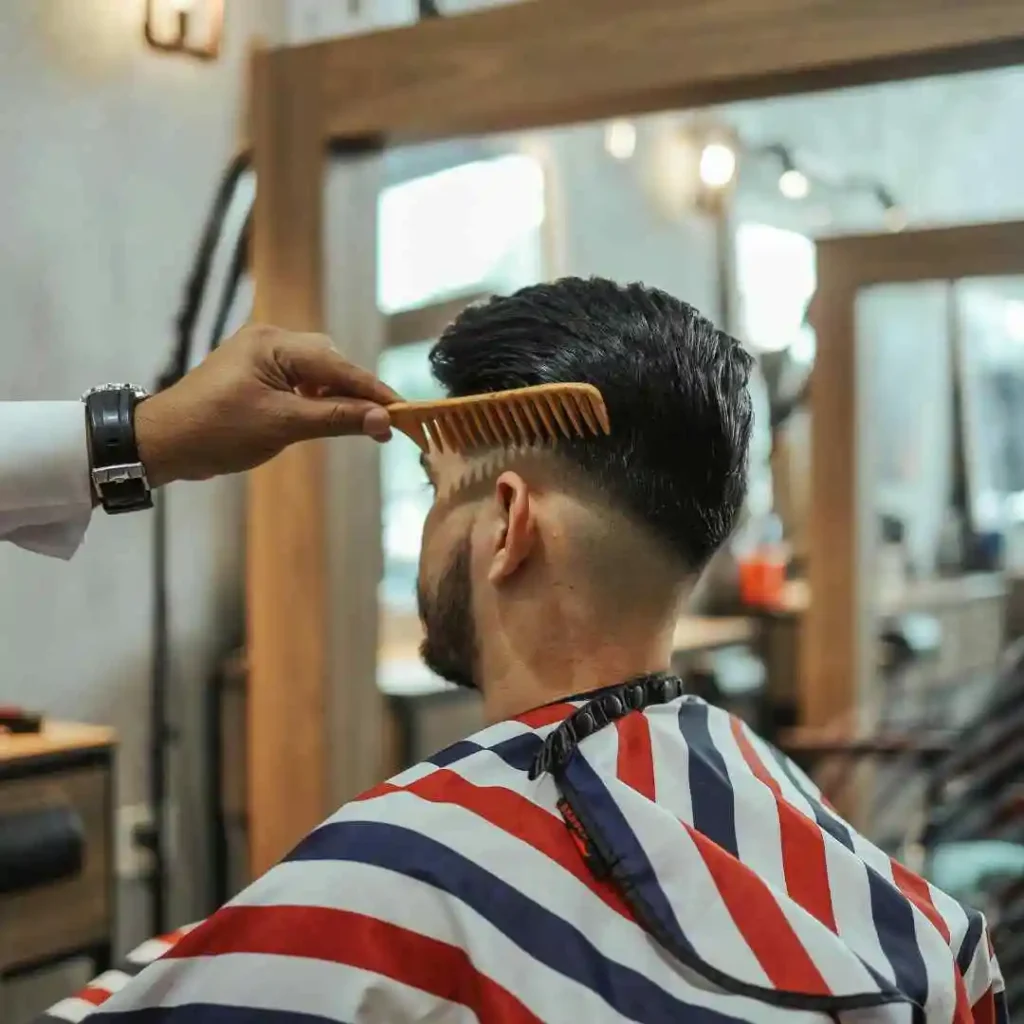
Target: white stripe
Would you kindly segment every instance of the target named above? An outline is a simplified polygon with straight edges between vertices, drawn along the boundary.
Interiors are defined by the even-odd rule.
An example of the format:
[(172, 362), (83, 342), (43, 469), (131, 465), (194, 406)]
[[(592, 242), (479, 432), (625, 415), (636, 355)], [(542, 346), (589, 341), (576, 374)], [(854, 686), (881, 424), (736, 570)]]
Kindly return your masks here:
[(498, 787), (506, 789), (526, 799), (555, 818), (561, 820), (561, 815), (557, 808), (559, 792), (551, 774), (546, 774), (533, 781), (510, 767), (497, 755), (492, 753), (486, 757), (478, 756), (460, 761), (439, 770), (451, 772), (477, 787)]
[(679, 727), (678, 702), (647, 709), (646, 716), (650, 727), (656, 798), (658, 804), (679, 819), (692, 825), (693, 815), (689, 776), (689, 749)]
[(916, 943), (924, 961), (928, 983), (928, 993), (925, 1004), (925, 1010), (929, 1020), (952, 1020), (955, 1012), (955, 993), (954, 982), (955, 958), (938, 931), (916, 904), (901, 892), (893, 879), (892, 858), (851, 827), (850, 832), (856, 854), (867, 864), (881, 875), (911, 910), (914, 928), (913, 939)]
[(679, 926), (702, 958), (734, 978), (768, 989), (771, 983), (737, 927), (695, 842), (682, 824), (666, 811), (617, 781), (605, 779), (605, 783), (614, 801), (654, 867), (658, 882), (677, 917)]
[(530, 1011), (545, 1021), (578, 1024), (580, 1020), (600, 1019), (608, 1013), (608, 1005), (595, 992), (530, 956), (479, 913), (449, 897), (427, 883), (371, 865), (325, 861), (281, 865), (278, 876), (279, 892), (259, 894), (268, 902), (250, 905), (275, 906), (278, 899), (290, 906), (330, 907), (359, 913), (465, 950), (477, 971), (517, 997)]
[(842, 843), (825, 833), (824, 846), (833, 911), (840, 936), (847, 944), (884, 978), (891, 983), (895, 983), (895, 974), (881, 946), (872, 909), (870, 886), (866, 869)]
[(617, 778), (619, 745), (619, 733), (614, 723), (580, 741), (577, 749), (585, 756), (587, 761), (601, 776)]
[(964, 978), (965, 985), (968, 997), (972, 1004), (978, 1001), (994, 983), (997, 989), (1001, 991), (1003, 979), (997, 963), (990, 955), (988, 941), (988, 930), (986, 925), (979, 940), (970, 964)]
[[(481, 747), (480, 751), (469, 754), (450, 764), (439, 767), (427, 759), (405, 769), (387, 781), (398, 787), (405, 787), (441, 769), (456, 770), (462, 773), (468, 765), (474, 765), (473, 770), (480, 772), (482, 763), (487, 771), (503, 771), (512, 779), (519, 775), (497, 756), (483, 757), (485, 753), (498, 744), (533, 732), (541, 738), (559, 723), (535, 729), (515, 720), (507, 720), (488, 726), (459, 742), (471, 743)], [(334, 821), (340, 811), (326, 820)]]
[[(457, 900), (439, 897), (439, 891), (426, 884), (368, 865), (334, 861), (307, 861), (281, 864), (245, 893), (246, 905), (310, 905), (336, 907), (366, 914), (437, 939), (466, 947), (479, 970), (513, 992), (544, 1021), (565, 1020), (570, 1024), (602, 1019), (600, 1008), (606, 1005), (590, 991), (528, 956), (485, 919)], [(654, 944), (639, 926), (610, 909), (588, 887), (527, 844), (491, 826), (461, 807), (440, 808), (406, 793), (393, 795), (390, 810), (377, 800), (363, 804), (369, 820), (395, 821), (422, 834), (446, 836), (445, 846), (475, 862), (573, 926), (587, 938), (603, 956), (641, 974), (680, 1001), (742, 1016), (744, 1007), (756, 1007), (751, 1018), (767, 1024), (791, 1024), (791, 1012), (768, 1008), (757, 1002), (723, 993), (688, 971)], [(595, 1003), (593, 1017), (584, 1013), (583, 993)], [(441, 810), (444, 814), (444, 826), (437, 827)]]
[(126, 958), (130, 963), (141, 964), (148, 964), (164, 955), (173, 945), (159, 938), (152, 938), (144, 942), (134, 949)]
[[(361, 913), (467, 950), (476, 969), (519, 998), (529, 1010), (544, 1021), (570, 1024), (608, 1019), (608, 1005), (589, 988), (570, 979), (525, 953), (484, 917), (455, 900), (442, 903), (438, 891), (427, 884), (371, 865), (326, 861), (285, 864), (276, 869), (278, 891), (253, 895), (249, 905), (329, 906)], [(765, 1006), (758, 1002), (720, 992), (679, 965), (628, 922), (609, 909), (587, 915), (580, 913), (581, 902), (552, 885), (546, 890), (548, 903), (563, 902), (573, 904), (578, 927), (609, 958), (635, 970), (682, 1002), (766, 1024), (791, 1024), (792, 1012)], [(494, 849), (494, 859), (505, 861), (505, 850)], [(551, 905), (552, 913), (563, 908)]]
[(61, 1000), (47, 1011), (47, 1016), (56, 1018), (77, 1024), (97, 1009), (96, 1005), (78, 997), (72, 997)]
[(175, 1007), (195, 1003), (311, 1014), (341, 1022), (361, 1021), (370, 1024), (408, 1020), (427, 1020), (455, 1024), (467, 1024), (478, 1020), (469, 1010), (405, 984), (360, 969), (328, 961), (250, 953), (237, 953), (184, 959), (168, 958), (152, 965), (136, 983), (104, 1004), (104, 1012), (114, 1014), (155, 1007)]
[(739, 859), (779, 894), (787, 894), (780, 820), (775, 798), (770, 789), (753, 775), (732, 733), (732, 717), (709, 707), (708, 724), (711, 739), (724, 761), (734, 796), (734, 819)]
[(962, 940), (968, 929), (970, 921), (966, 912), (962, 906), (949, 895), (929, 883), (928, 888), (933, 903), (939, 915), (945, 923), (950, 935), (949, 946), (955, 957), (960, 947)]
[[(767, 743), (752, 730), (744, 725), (744, 733), (767, 772), (779, 786), (781, 794), (784, 800), (818, 825), (808, 794), (799, 788), (785, 772)], [(786, 758), (787, 764), (798, 779), (796, 765)]]
[(119, 970), (108, 970), (91, 981), (87, 987), (103, 989), (111, 993), (117, 992), (127, 984), (133, 977)]
[[(871, 909), (867, 875), (864, 868), (842, 844), (820, 828), (808, 796), (794, 784), (763, 740), (744, 725), (744, 732), (765, 770), (778, 785), (783, 800), (811, 823), (821, 836), (825, 854), (825, 862), (832, 907), (838, 933), (842, 941), (883, 977), (894, 982), (893, 971), (881, 947)], [(833, 968), (820, 954), (820, 945), (812, 944), (793, 914), (786, 914), (829, 984), (834, 985)], [(875, 982), (863, 971), (867, 987), (874, 988)], [(787, 760), (792, 768), (797, 767)]]

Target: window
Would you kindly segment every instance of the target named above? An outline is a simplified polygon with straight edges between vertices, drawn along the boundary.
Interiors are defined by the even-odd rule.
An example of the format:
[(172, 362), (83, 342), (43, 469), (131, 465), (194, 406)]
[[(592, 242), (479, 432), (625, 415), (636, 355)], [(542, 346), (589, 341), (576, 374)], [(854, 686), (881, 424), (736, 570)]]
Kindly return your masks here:
[[(383, 548), (385, 565), (381, 598), (386, 606), (399, 610), (412, 610), (415, 606), (415, 589), (422, 527), (432, 502), (432, 492), (419, 461), (420, 451), (413, 441), (399, 434), (381, 450)], [(408, 400), (423, 400), (440, 396), (442, 392), (429, 373), (428, 356), (433, 340), (399, 346), (385, 351), (380, 359), (379, 372), (380, 378)]]
[[(543, 170), (536, 160), (525, 155), (515, 154), (471, 162), (383, 189), (379, 204), (378, 275), (378, 305), (391, 317), (406, 311), (440, 304), (459, 296), (510, 291), (541, 279), (543, 275), (542, 229), (545, 210)], [(433, 499), (419, 460), (419, 451), (410, 440), (399, 435), (382, 452), (382, 517), (384, 569), (381, 599), (387, 609), (404, 612), (415, 609), (415, 587), (423, 523)], [(442, 392), (430, 374), (428, 356), (434, 338), (391, 347), (383, 353), (378, 369), (380, 377), (409, 401), (438, 397)]]
[(386, 188), (381, 195), (379, 209), (378, 272), (378, 305), (387, 315), (469, 292), (509, 290), (541, 278), (540, 232), (545, 210), (543, 171), (537, 161), (526, 155), (514, 154), (462, 165)]

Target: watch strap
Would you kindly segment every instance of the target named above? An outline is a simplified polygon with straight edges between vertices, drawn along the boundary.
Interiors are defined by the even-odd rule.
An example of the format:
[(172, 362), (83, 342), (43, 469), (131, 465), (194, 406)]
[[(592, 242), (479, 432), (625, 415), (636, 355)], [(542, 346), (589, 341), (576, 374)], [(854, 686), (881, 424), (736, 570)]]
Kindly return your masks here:
[(96, 390), (85, 396), (85, 404), (93, 486), (105, 511), (112, 514), (141, 510), (152, 506), (151, 490), (139, 455), (134, 426), (134, 411), (141, 397), (133, 388), (123, 387)]

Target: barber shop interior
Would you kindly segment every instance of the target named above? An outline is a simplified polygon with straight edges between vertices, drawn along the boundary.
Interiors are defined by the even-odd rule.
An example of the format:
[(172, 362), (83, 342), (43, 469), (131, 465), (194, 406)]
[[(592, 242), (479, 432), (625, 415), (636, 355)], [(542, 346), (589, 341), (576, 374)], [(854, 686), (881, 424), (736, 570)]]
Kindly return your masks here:
[[(0, 426), (0, 600), (0, 1023), (299, 1024), (436, 1021), (867, 1022), (1005, 1024), (1024, 998), (1024, 6), (1018, 0), (838, 2), (644, 0), (9, 0), (0, 7)], [(73, 545), (48, 548), (64, 500), (18, 498), (77, 456), (84, 495)], [(95, 388), (132, 393), (125, 456), (101, 463)], [(151, 401), (184, 440), (170, 476), (149, 465), (141, 413)], [(81, 456), (57, 448), (55, 403), (81, 417)], [(111, 497), (124, 463), (141, 466), (142, 498), (127, 507)], [(384, 436), (345, 425), (372, 405), (388, 412)], [(299, 434), (300, 402), (341, 409)], [(284, 369), (278, 379), (247, 370), (259, 346)], [(316, 346), (334, 376), (301, 376)]]

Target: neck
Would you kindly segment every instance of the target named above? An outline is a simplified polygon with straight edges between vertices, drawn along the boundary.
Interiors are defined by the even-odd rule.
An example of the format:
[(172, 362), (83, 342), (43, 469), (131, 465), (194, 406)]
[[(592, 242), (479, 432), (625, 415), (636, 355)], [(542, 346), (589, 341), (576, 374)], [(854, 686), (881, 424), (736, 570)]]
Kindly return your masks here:
[(599, 688), (620, 683), (632, 677), (670, 669), (675, 616), (664, 622), (631, 625), (623, 623), (610, 630), (575, 629), (561, 617), (556, 616), (544, 627), (539, 624), (517, 635), (499, 631), (493, 634), (480, 652), (480, 670), (486, 717), (491, 722), (501, 721), (542, 705)]

